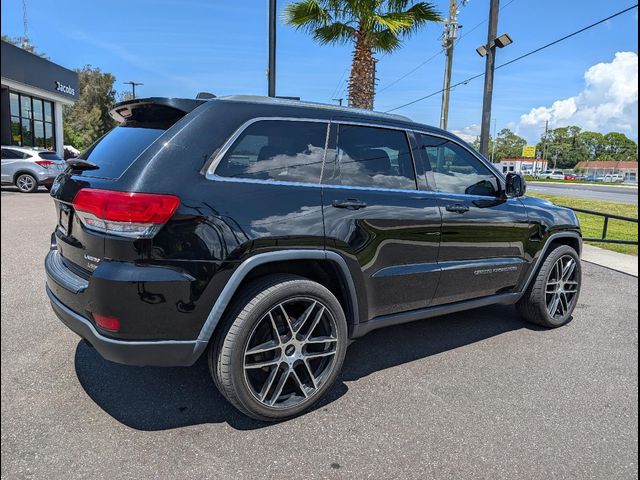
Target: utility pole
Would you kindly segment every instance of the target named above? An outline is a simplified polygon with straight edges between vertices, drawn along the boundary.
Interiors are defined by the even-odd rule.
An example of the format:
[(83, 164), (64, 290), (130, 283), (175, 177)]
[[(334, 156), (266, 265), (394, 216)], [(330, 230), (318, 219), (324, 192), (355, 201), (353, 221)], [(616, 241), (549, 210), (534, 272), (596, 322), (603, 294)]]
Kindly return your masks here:
[(268, 78), (268, 97), (276, 97), (276, 37), (277, 15), (277, 11), (276, 0), (268, 0), (268, 66), (267, 74)]
[(334, 98), (333, 100), (338, 102), (341, 107), (343, 104), (343, 102), (344, 98)]
[(488, 34), (486, 49), (487, 49), (486, 60), (483, 105), (481, 127), (480, 152), (487, 157), (490, 132), (491, 112), (494, 77), (496, 47), (495, 42), (497, 32), (499, 8), (499, 0), (490, 0), (490, 8)]
[(496, 132), (497, 126), (497, 118), (492, 121), (494, 122), (493, 133), (493, 139), (491, 153), (491, 163), (495, 163), (495, 152), (497, 140)]
[(442, 45), (446, 55), (441, 109), (440, 124), (440, 128), (446, 130), (448, 123), (448, 117), (450, 97), (450, 90), (454, 48), (455, 42), (458, 36), (458, 31), (459, 27), (457, 20), (458, 9), (456, 0), (450, 0), (450, 7), (449, 18), (444, 28)]
[(135, 99), (136, 97), (136, 89), (135, 91), (136, 86), (140, 86), (144, 85), (144, 84), (140, 82), (129, 81), (127, 82), (123, 82), (124, 84), (128, 84), (132, 86), (132, 98)]

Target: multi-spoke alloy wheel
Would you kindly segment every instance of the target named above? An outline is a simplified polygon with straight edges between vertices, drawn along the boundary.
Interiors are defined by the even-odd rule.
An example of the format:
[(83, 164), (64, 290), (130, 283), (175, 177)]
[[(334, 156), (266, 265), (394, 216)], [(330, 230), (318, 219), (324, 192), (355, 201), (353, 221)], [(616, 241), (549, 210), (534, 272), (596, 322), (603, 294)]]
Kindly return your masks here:
[(576, 270), (577, 262), (571, 255), (564, 255), (558, 259), (552, 268), (547, 281), (546, 290), (546, 298), (547, 310), (550, 316), (554, 318), (563, 318), (573, 309), (574, 303), (577, 298), (579, 282), (576, 279)]
[(546, 256), (535, 278), (528, 287), (523, 296), (518, 302), (517, 307), (522, 316), (530, 322), (547, 327), (554, 328), (563, 325), (569, 321), (577, 304), (581, 285), (581, 268), (580, 257), (575, 249), (567, 245), (556, 245)]
[(34, 177), (28, 174), (21, 174), (16, 180), (16, 185), (21, 192), (26, 193), (31, 193), (37, 189), (37, 183)]
[(337, 342), (337, 329), (335, 320), (325, 305), (316, 300), (304, 297), (291, 299), (276, 305), (260, 320), (250, 337), (245, 351), (244, 368), (246, 381), (257, 400), (271, 407), (290, 407), (315, 394), (322, 385), (333, 368)]
[(279, 420), (292, 417), (311, 407), (332, 385), (340, 371), (346, 351), (347, 337), (346, 319), (339, 301), (325, 286), (304, 278), (290, 275), (275, 275), (254, 281), (244, 288), (242, 296), (231, 306), (209, 355), (209, 366), (218, 389), (233, 405), (246, 414), (260, 420)]

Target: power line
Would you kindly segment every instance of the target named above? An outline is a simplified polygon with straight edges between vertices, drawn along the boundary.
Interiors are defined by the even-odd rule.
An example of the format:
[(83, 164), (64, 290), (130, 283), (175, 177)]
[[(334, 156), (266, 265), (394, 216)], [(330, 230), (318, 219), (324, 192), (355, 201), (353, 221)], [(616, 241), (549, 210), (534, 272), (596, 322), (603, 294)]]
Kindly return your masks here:
[[(445, 52), (445, 48), (441, 48), (438, 52), (435, 53), (430, 57), (400, 77), (393, 81), (385, 85), (377, 91), (378, 94), (403, 80), (436, 58), (441, 54)], [(457, 39), (454, 45), (457, 46), (461, 40), (476, 30), (488, 21), (488, 19), (485, 19), (479, 23), (466, 32)], [(511, 0), (499, 9), (502, 10), (517, 0)]]
[[(505, 67), (534, 54), (579, 34), (634, 9), (638, 7), (638, 3), (634, 5), (591, 24), (572, 33), (544, 45), (502, 64), (495, 67), (496, 70)], [(444, 92), (444, 88), (437, 91), (389, 110), (384, 113), (392, 112), (414, 104)], [(461, 85), (465, 85), (472, 81), (485, 75), (485, 72), (475, 75), (457, 83), (451, 86), (450, 89), (453, 89)]]

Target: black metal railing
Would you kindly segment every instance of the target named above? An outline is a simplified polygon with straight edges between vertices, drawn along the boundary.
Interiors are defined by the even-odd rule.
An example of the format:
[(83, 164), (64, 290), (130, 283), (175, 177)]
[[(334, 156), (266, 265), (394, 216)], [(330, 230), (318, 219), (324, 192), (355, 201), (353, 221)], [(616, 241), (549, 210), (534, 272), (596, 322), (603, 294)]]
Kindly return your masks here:
[(638, 240), (634, 241), (630, 240), (608, 239), (607, 236), (609, 225), (609, 220), (612, 219), (638, 224), (638, 218), (628, 217), (606, 213), (589, 210), (578, 208), (566, 207), (571, 209), (576, 212), (597, 216), (604, 217), (602, 236), (601, 238), (583, 238), (584, 241), (629, 245), (638, 245)]

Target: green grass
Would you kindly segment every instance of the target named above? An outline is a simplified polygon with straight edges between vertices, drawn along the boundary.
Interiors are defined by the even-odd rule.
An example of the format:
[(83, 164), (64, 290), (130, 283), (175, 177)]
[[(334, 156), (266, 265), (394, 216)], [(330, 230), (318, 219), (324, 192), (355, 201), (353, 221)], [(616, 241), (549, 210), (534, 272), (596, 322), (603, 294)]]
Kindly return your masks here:
[[(638, 218), (638, 205), (585, 199), (531, 193), (528, 195), (549, 200), (555, 204), (574, 208), (578, 208), (628, 217)], [(638, 241), (638, 224), (619, 220), (610, 219), (607, 234), (608, 239), (630, 240)], [(605, 218), (593, 215), (578, 213), (583, 236), (596, 238), (601, 237), (604, 219)], [(599, 247), (626, 254), (638, 255), (638, 246), (632, 245), (606, 244), (589, 242)]]

